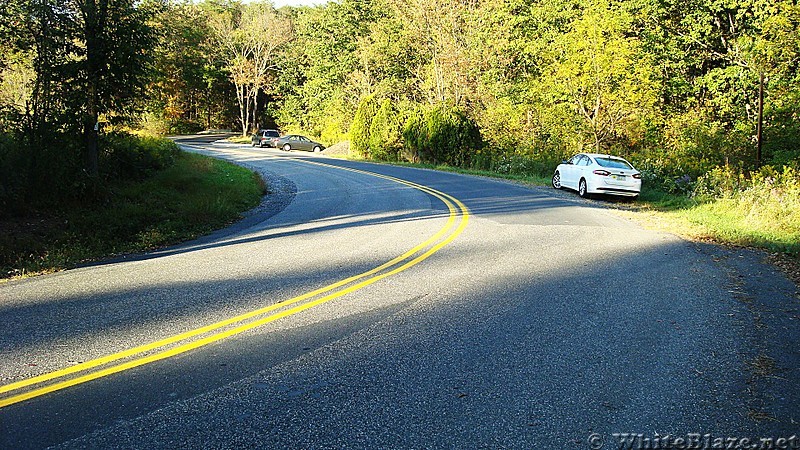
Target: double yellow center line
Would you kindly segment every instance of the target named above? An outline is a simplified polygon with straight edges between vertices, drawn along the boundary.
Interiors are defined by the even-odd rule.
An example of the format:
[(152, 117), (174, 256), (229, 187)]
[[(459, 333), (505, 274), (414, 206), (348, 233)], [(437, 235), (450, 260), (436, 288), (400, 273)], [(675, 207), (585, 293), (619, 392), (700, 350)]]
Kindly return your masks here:
[(184, 353), (298, 313), (338, 298), (408, 269), (422, 262), (454, 240), (467, 226), (469, 215), (467, 207), (456, 198), (429, 187), (398, 178), (357, 169), (309, 161), (303, 162), (368, 175), (401, 184), (429, 194), (443, 202), (450, 212), (446, 224), (428, 239), (403, 254), (372, 269), (282, 302), (277, 303), (199, 328), (99, 358), (87, 361), (62, 369), (5, 385), (0, 387), (0, 408), (73, 386)]

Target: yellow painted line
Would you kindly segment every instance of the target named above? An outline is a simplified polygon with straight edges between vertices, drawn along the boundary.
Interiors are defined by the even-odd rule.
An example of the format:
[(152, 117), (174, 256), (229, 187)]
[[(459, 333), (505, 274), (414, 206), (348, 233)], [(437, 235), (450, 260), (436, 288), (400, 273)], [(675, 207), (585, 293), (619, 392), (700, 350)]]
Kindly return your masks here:
[(456, 218), (451, 206), (451, 213), (446, 224), (433, 236), (405, 253), (373, 269), (279, 303), (275, 304), (218, 322), (157, 341), (103, 357), (80, 363), (70, 367), (5, 385), (0, 386), (0, 393), (5, 393), (100, 366), (141, 353), (177, 343), (181, 341), (229, 326), (319, 295), (381, 271), (398, 263), (408, 258), (439, 239), (452, 225)]
[(448, 207), (450, 212), (447, 222), (438, 232), (428, 239), (405, 253), (373, 269), (285, 301), (278, 303), (193, 330), (189, 331), (154, 342), (85, 362), (63, 369), (5, 385), (0, 387), (0, 393), (9, 392), (68, 375), (84, 371), (141, 353), (177, 343), (181, 341), (229, 326), (319, 295), (381, 271), (398, 263), (408, 258), (439, 239), (444, 233), (450, 229), (456, 217), (456, 212), (452, 204), (437, 195)]
[(171, 349), (136, 359), (71, 379), (5, 398), (0, 400), (0, 408), (49, 393), (136, 367), (171, 357), (219, 341), (343, 296), (410, 268), (426, 259), (456, 238), (468, 224), (469, 212), (465, 205), (453, 197), (425, 186), (397, 178), (351, 168), (346, 168), (320, 163), (311, 163), (370, 175), (404, 184), (431, 194), (441, 200), (449, 209), (448, 221), (435, 235), (403, 254), (371, 270), (279, 303), (158, 341), (49, 373), (0, 387), (0, 393), (12, 391), (94, 368), (147, 351), (174, 344), (187, 339), (247, 320), (321, 294), (382, 271), (403, 261), (435, 242), (451, 228), (457, 214), (454, 204), (458, 206), (462, 220), (454, 232), (424, 253), (396, 268), (360, 282), (347, 288), (325, 296), (318, 299), (225, 331), (215, 333), (204, 338), (177, 346)]

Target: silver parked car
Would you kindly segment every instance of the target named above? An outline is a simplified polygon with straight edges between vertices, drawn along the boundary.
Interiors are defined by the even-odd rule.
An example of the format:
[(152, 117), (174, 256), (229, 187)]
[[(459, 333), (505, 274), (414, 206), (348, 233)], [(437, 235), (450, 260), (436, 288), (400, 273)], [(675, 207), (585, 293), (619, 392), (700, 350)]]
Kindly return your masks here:
[(580, 196), (585, 198), (592, 194), (605, 194), (637, 198), (641, 190), (641, 174), (625, 159), (613, 156), (593, 153), (581, 153), (574, 156), (568, 161), (564, 161), (556, 168), (552, 180), (553, 187), (557, 189), (568, 188), (577, 191)]
[(279, 138), (276, 142), (275, 147), (283, 149), (284, 151), (297, 150), (303, 150), (307, 151), (320, 152), (326, 148), (321, 144), (311, 140), (305, 136), (299, 135), (286, 135)]
[(251, 144), (254, 148), (256, 146), (263, 147), (272, 147), (276, 148), (275, 141), (280, 137), (280, 133), (276, 130), (272, 129), (263, 129), (258, 131), (251, 136)]

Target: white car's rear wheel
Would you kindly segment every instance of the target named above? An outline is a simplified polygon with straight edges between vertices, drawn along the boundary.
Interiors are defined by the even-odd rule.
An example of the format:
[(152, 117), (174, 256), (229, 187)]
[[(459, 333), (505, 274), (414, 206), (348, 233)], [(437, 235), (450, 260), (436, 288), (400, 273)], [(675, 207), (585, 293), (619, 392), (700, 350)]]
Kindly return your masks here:
[(586, 180), (582, 178), (579, 183), (579, 187), (578, 192), (581, 198), (588, 198), (589, 194), (588, 195), (588, 190)]

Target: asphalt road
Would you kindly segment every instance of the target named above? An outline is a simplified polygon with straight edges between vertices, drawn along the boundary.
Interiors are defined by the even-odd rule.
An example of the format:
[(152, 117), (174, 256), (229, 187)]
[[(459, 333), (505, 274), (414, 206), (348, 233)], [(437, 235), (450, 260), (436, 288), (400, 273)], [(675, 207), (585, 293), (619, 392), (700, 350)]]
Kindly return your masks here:
[[(315, 155), (195, 141), (191, 148), (255, 168), (269, 181), (272, 193), (240, 223), (202, 239), (154, 253), (126, 257), (55, 274), (0, 284), (0, 385), (21, 387), (0, 393), (0, 448), (553, 448), (619, 448), (620, 433), (639, 433), (653, 443), (673, 440), (788, 438), (799, 434), (800, 303), (795, 286), (764, 262), (757, 252), (694, 243), (643, 228), (612, 213), (601, 201), (582, 201), (573, 194), (448, 173), (337, 160)], [(26, 386), (26, 380), (52, 373), (59, 377)], [(200, 329), (230, 319), (212, 330)]]

